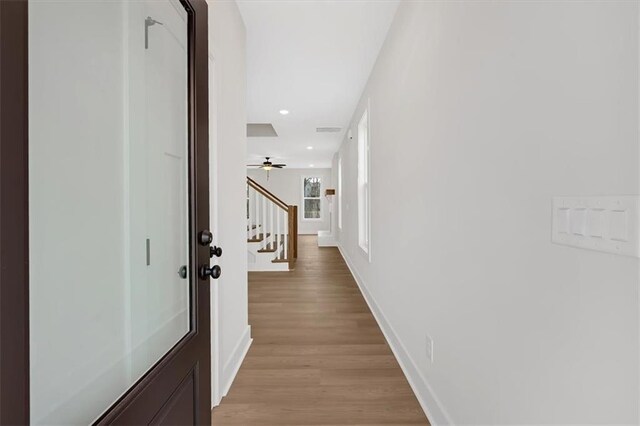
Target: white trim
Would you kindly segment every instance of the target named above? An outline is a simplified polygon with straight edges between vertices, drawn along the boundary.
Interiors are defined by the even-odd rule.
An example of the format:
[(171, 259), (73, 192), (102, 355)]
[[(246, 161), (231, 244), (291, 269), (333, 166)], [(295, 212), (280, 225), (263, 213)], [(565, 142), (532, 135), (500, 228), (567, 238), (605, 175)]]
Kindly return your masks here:
[(356, 270), (340, 243), (338, 243), (338, 248), (361, 292), (369, 308), (374, 316), (388, 343), (392, 351), (429, 421), (432, 426), (454, 424), (451, 418), (427, 381), (407, 351), (391, 324), (387, 319), (372, 295), (367, 289), (361, 277)]
[(223, 396), (221, 390), (221, 378), (222, 370), (220, 367), (220, 327), (218, 302), (219, 300), (219, 286), (213, 285), (211, 291), (211, 301), (210, 305), (211, 311), (211, 327), (210, 331), (211, 335), (211, 373), (212, 379), (211, 385), (212, 389), (211, 398), (211, 406), (213, 408), (219, 405)]
[[(370, 184), (371, 173), (370, 142), (371, 128), (370, 100), (367, 99), (366, 107), (362, 113), (357, 125), (357, 208), (358, 230), (358, 244), (365, 257), (371, 262), (371, 208), (372, 204), (370, 199), (371, 195)], [(362, 185), (365, 188), (361, 189)], [(364, 191), (364, 198), (362, 193)]]
[(251, 327), (249, 324), (242, 336), (237, 343), (230, 357), (225, 364), (223, 371), (223, 378), (222, 397), (225, 397), (228, 393), (233, 382), (252, 343), (253, 339), (251, 337)]
[(338, 210), (338, 229), (341, 230), (343, 229), (343, 199), (342, 195), (343, 187), (343, 168), (342, 155), (339, 149), (338, 151), (338, 159), (337, 166), (338, 170), (337, 173), (337, 180), (338, 194), (337, 198)]
[[(219, 222), (219, 216), (218, 212), (219, 200), (219, 188), (218, 183), (219, 179), (217, 163), (218, 155), (217, 123), (218, 101), (218, 94), (217, 85), (215, 77), (215, 61), (210, 50), (208, 63), (209, 69), (209, 118), (210, 124), (209, 139), (210, 193), (210, 204), (211, 230), (214, 235), (218, 236)], [(218, 303), (219, 305), (219, 292), (220, 284), (212, 286), (210, 293), (210, 322), (211, 366), (211, 402), (212, 408), (218, 405), (222, 397), (220, 387), (222, 370), (220, 364), (220, 332), (221, 332)]]
[(371, 157), (372, 135), (371, 127), (373, 122), (371, 104), (371, 99), (370, 96), (367, 100), (367, 154), (367, 200), (368, 204), (367, 209), (367, 258), (370, 264), (372, 261), (372, 242), (371, 244), (372, 236), (372, 222), (371, 217), (373, 202), (372, 204), (371, 192), (371, 179), (372, 175), (371, 171), (372, 165)]
[[(640, 368), (636, 371), (638, 371), (638, 402), (640, 405)], [(640, 66), (640, 49), (638, 49), (638, 66)], [(640, 310), (638, 310), (638, 316), (637, 321), (640, 326), (640, 324)], [(637, 280), (640, 284), (640, 270), (637, 273)], [(638, 118), (638, 129), (640, 132), (640, 112)], [(640, 305), (640, 292), (638, 292), (637, 301)], [(640, 100), (640, 83), (638, 87), (638, 97)], [(637, 18), (640, 19), (640, 7), (638, 10), (638, 14)], [(638, 362), (639, 367), (640, 365), (640, 355), (639, 353)], [(640, 30), (636, 36), (640, 37)], [(640, 337), (640, 327), (638, 333)], [(637, 80), (640, 82), (640, 78)]]

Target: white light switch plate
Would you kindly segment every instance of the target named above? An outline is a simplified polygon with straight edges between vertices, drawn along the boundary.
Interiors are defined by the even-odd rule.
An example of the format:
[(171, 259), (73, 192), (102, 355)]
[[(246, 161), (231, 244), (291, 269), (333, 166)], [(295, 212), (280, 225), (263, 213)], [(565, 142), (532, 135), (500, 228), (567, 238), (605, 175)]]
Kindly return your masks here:
[(639, 204), (640, 196), (598, 196), (594, 197), (553, 197), (552, 241), (558, 244), (636, 257), (640, 257), (639, 246)]

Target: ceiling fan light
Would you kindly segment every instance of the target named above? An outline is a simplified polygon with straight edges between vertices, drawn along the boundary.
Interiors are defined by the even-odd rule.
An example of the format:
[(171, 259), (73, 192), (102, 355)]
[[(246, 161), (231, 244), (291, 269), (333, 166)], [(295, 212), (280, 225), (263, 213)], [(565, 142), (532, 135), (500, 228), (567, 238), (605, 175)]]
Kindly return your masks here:
[(272, 166), (268, 165), (267, 166), (263, 166), (263, 169), (267, 171), (271, 170), (272, 168)]

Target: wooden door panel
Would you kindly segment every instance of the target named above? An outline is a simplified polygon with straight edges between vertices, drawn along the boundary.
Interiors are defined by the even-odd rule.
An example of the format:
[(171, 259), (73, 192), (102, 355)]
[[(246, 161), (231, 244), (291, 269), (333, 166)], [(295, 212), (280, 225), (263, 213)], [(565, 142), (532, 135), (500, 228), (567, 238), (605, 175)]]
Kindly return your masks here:
[[(96, 424), (105, 425), (109, 424), (132, 425), (148, 424), (154, 420), (167, 404), (171, 403), (178, 390), (183, 388), (183, 382), (190, 377), (200, 377), (200, 359), (193, 363), (193, 354), (188, 353), (189, 346), (194, 342), (186, 342), (181, 344), (177, 354), (170, 353), (124, 396), (117, 402), (113, 406)], [(199, 387), (194, 394), (194, 406), (198, 414), (196, 418), (201, 417), (202, 410), (199, 409), (201, 405), (207, 406), (208, 402), (199, 403), (202, 391)], [(186, 349), (187, 353), (181, 353), (182, 349)], [(195, 379), (193, 383), (200, 384)], [(206, 381), (206, 376), (202, 379)]]
[[(189, 294), (191, 313), (189, 320), (190, 331), (96, 420), (95, 424), (181, 424), (210, 424), (210, 402), (211, 398), (209, 282), (197, 276), (198, 266), (209, 264), (208, 246), (198, 245), (197, 234), (209, 227), (208, 82), (208, 16), (206, 0), (169, 0), (177, 7), (184, 7), (188, 14), (188, 111), (190, 223), (189, 247), (191, 255), (189, 271), (193, 286)], [(2, 346), (3, 357), (0, 367), (0, 423), (30, 424), (29, 354), (29, 196), (28, 131), (29, 113), (28, 62), (29, 0), (0, 1), (0, 64), (1, 70), (0, 107), (2, 118), (0, 122), (0, 188), (7, 189), (0, 192), (1, 222), (0, 273), (0, 331), (3, 343), (10, 340), (15, 344)], [(73, 351), (78, 349), (71, 344), (66, 350)]]
[(198, 399), (196, 397), (197, 393), (196, 384), (198, 380), (198, 370), (196, 366), (183, 380), (176, 390), (164, 404), (160, 411), (150, 423), (154, 425), (165, 425), (170, 426), (180, 424), (196, 424)]

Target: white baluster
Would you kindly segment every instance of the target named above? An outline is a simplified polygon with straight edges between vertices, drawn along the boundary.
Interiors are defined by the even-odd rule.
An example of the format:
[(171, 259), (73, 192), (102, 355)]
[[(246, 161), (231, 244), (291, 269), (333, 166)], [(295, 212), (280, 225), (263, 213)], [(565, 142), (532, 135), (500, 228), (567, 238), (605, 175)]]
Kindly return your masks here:
[(254, 219), (256, 228), (256, 238), (258, 237), (260, 232), (260, 228), (258, 226), (258, 216), (259, 218), (258, 211), (258, 192), (256, 189), (254, 192)]
[(278, 251), (275, 253), (279, 253), (279, 252), (281, 241), (280, 226), (280, 222), (281, 210), (279, 207), (277, 210), (276, 224), (277, 222), (277, 244), (276, 246)]
[(248, 234), (250, 237), (252, 233), (253, 215), (253, 198), (251, 193), (252, 189), (253, 188), (249, 187), (248, 198), (249, 203), (248, 204)]
[(275, 245), (275, 240), (276, 236), (274, 230), (274, 203), (270, 201), (270, 232), (272, 236), (272, 246)]
[(260, 228), (261, 222), (261, 205), (262, 199), (261, 194), (259, 194), (256, 190), (256, 217), (257, 229), (262, 229)]
[(263, 247), (266, 247), (268, 240), (267, 235), (266, 237), (267, 231), (266, 208), (267, 201), (268, 201), (266, 197), (262, 197), (262, 224), (263, 232), (265, 233), (265, 237)]

